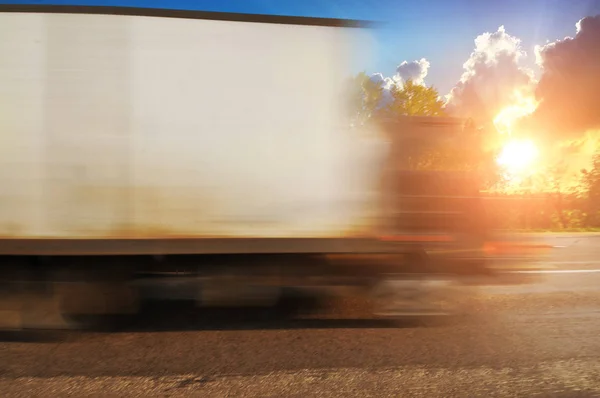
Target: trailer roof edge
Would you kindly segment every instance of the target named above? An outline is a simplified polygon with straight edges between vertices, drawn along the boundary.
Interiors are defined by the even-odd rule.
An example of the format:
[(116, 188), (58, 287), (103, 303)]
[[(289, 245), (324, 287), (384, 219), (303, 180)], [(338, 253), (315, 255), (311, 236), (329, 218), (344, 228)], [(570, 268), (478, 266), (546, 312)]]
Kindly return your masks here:
[(137, 16), (168, 18), (195, 19), (221, 21), (244, 22), (311, 26), (354, 28), (375, 28), (381, 24), (375, 21), (361, 20), (295, 16), (260, 14), (238, 13), (159, 8), (151, 8), (107, 6), (73, 5), (27, 4), (10, 4), (2, 3), (0, 7), (0, 13), (37, 13), (60, 14), (83, 14), (106, 15)]

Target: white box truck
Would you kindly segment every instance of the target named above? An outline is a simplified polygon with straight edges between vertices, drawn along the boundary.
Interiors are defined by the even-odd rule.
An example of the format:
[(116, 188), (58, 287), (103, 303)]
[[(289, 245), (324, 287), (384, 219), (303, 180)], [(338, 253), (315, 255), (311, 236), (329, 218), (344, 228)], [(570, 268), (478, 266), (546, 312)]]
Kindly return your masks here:
[[(370, 292), (394, 274), (424, 272), (425, 256), (441, 247), (447, 252), (463, 244), (455, 233), (432, 228), (410, 232), (389, 230), (389, 216), (383, 202), (396, 194), (381, 183), (391, 155), (389, 136), (350, 128), (344, 93), (346, 77), (352, 76), (357, 47), (369, 33), (359, 21), (111, 7), (1, 5), (0, 10), (0, 268), (4, 295), (31, 290), (33, 286), (51, 286), (63, 318), (77, 321), (136, 310), (140, 297), (168, 287), (174, 276), (188, 279), (188, 289), (174, 288), (165, 296), (191, 296), (202, 305), (241, 304), (257, 299), (274, 300), (283, 287), (350, 285)], [(481, 263), (479, 246), (459, 258)], [(6, 305), (3, 314), (24, 310)]]

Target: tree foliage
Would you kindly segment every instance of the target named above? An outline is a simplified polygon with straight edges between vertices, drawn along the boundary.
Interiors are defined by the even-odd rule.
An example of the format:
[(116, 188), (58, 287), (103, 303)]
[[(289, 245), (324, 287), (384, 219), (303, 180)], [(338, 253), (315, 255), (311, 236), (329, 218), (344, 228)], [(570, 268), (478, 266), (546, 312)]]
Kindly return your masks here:
[[(435, 117), (446, 116), (444, 109), (444, 104), (436, 88), (417, 84), (410, 80), (401, 83), (397, 83), (388, 88), (384, 88), (381, 80), (371, 78), (363, 72), (351, 78), (349, 94), (351, 110), (351, 124), (356, 127), (364, 125), (368, 120), (382, 118), (390, 120), (399, 119), (406, 116), (424, 116)], [(433, 170), (437, 169), (452, 170), (475, 170), (491, 176), (485, 180), (492, 180), (496, 177), (492, 171), (494, 162), (491, 153), (484, 153), (480, 150), (479, 131), (472, 125), (467, 127), (462, 135), (456, 138), (460, 143), (441, 140), (431, 140), (430, 136), (417, 137), (411, 134), (402, 140), (402, 162), (404, 168), (420, 170)]]
[(583, 205), (586, 216), (586, 223), (589, 225), (600, 225), (600, 152), (598, 152), (593, 156), (592, 165), (589, 170), (582, 170), (582, 175)]
[(390, 90), (390, 100), (384, 96), (384, 89), (381, 83), (370, 78), (364, 71), (349, 79), (347, 97), (351, 115), (351, 125), (356, 126), (362, 125), (370, 118), (383, 115), (387, 117), (404, 116), (445, 116), (444, 104), (435, 88), (416, 84), (409, 80), (401, 84), (393, 85)]
[(349, 79), (347, 98), (350, 111), (350, 122), (352, 126), (362, 126), (367, 120), (373, 116), (382, 98), (382, 87), (376, 85), (364, 71)]
[(444, 104), (439, 95), (438, 91), (433, 87), (429, 87), (413, 83), (409, 80), (400, 86), (397, 85), (392, 87), (392, 94), (393, 100), (389, 107), (390, 112), (395, 115), (414, 116), (445, 116)]

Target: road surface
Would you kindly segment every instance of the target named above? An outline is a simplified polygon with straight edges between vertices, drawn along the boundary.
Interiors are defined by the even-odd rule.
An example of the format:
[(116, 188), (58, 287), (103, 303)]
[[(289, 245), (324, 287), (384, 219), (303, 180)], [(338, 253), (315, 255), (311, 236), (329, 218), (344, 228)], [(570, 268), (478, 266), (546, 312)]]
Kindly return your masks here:
[[(154, 308), (123, 331), (111, 334), (62, 332), (42, 339), (5, 336), (0, 343), (0, 389), (2, 397), (125, 396), (168, 397), (185, 396), (221, 397), (228, 396), (261, 397), (383, 397), (414, 396), (419, 397), (600, 396), (600, 236), (544, 236), (544, 240), (556, 247), (548, 261), (548, 269), (534, 285), (490, 286), (467, 290), (466, 316), (441, 322), (391, 325), (357, 317), (362, 311), (360, 303), (349, 300), (329, 304), (322, 312), (291, 321), (260, 321), (245, 313), (208, 314), (192, 309)], [(244, 321), (235, 319), (243, 316), (250, 317)]]

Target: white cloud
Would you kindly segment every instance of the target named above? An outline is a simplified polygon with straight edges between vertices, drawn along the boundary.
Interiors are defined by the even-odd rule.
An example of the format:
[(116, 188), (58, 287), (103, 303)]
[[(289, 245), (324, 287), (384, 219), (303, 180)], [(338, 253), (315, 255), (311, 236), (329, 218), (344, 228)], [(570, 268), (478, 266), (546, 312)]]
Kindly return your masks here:
[(534, 80), (532, 71), (519, 65), (526, 52), (521, 48), (521, 40), (507, 33), (504, 26), (500, 26), (496, 32), (483, 33), (474, 40), (475, 48), (463, 66), (464, 71), (459, 81), (446, 97), (446, 106), (449, 111), (463, 117), (471, 117), (476, 120), (489, 121), (503, 108), (513, 103), (520, 96), (532, 94)]
[(375, 73), (370, 76), (370, 81), (374, 84), (382, 89), (382, 96), (381, 101), (378, 107), (384, 107), (390, 104), (393, 100), (392, 90), (396, 87), (401, 87), (404, 82), (411, 80), (416, 84), (424, 85), (430, 64), (428, 60), (422, 57), (422, 59), (409, 62), (404, 61), (396, 67), (396, 74), (391, 77), (385, 77), (380, 73)]
[(398, 81), (404, 82), (408, 80), (412, 80), (416, 84), (423, 85), (425, 77), (427, 76), (430, 65), (429, 61), (424, 58), (410, 62), (404, 61), (396, 67), (396, 74), (395, 76)]

